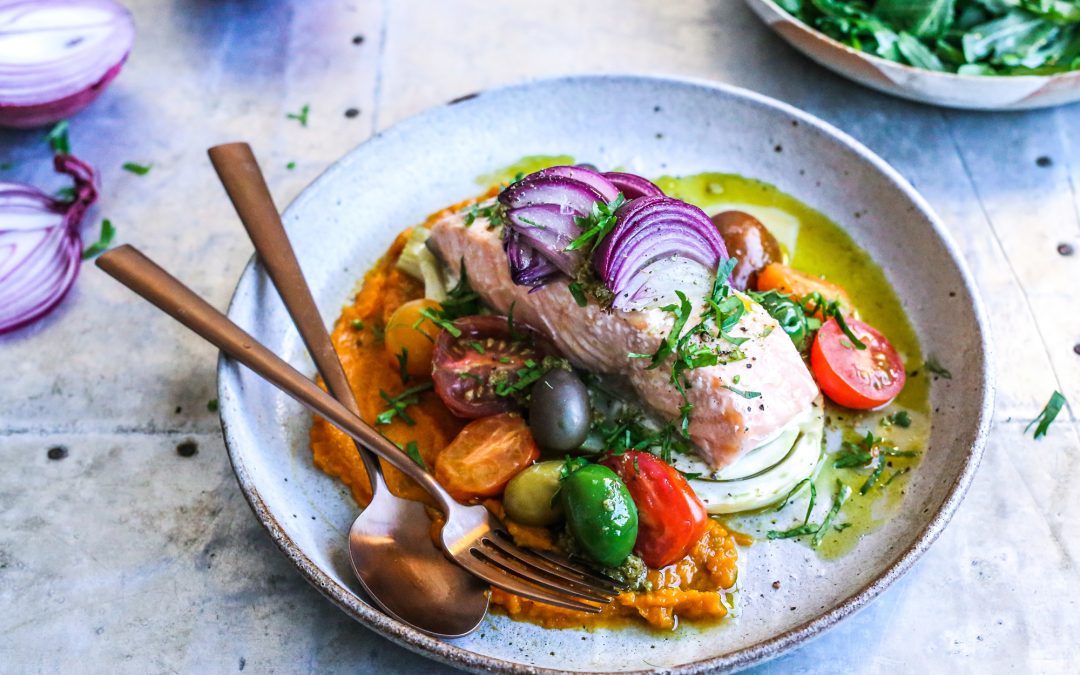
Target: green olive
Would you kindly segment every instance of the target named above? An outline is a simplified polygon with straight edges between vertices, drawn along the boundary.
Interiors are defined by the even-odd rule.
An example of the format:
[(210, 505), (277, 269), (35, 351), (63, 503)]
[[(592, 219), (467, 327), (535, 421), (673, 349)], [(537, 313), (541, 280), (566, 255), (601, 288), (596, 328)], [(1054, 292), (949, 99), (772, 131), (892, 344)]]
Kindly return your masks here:
[(560, 500), (554, 498), (560, 486), (560, 472), (564, 462), (556, 460), (542, 462), (529, 466), (510, 481), (504, 492), (503, 502), (507, 515), (513, 520), (524, 525), (547, 526), (559, 522), (563, 517), (563, 509)]
[(597, 464), (589, 464), (578, 469), (562, 480), (560, 495), (566, 515), (568, 529), (582, 550), (595, 561), (607, 567), (616, 567), (623, 563), (634, 547), (638, 531), (638, 516), (637, 509), (626, 487), (617, 474), (607, 467)]
[(542, 449), (560, 452), (575, 450), (584, 442), (589, 431), (591, 418), (588, 392), (580, 379), (571, 371), (556, 369), (545, 374), (532, 387), (529, 408), (529, 425), (535, 441)]

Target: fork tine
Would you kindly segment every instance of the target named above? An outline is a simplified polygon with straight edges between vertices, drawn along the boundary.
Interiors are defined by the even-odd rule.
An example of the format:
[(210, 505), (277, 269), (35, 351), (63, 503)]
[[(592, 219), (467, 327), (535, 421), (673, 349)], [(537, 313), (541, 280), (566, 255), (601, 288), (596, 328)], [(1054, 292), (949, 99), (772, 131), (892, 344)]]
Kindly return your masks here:
[(611, 583), (597, 577), (563, 565), (539, 555), (538, 552), (522, 548), (499, 537), (483, 538), (484, 542), (496, 547), (504, 554), (513, 558), (536, 571), (563, 583), (570, 584), (575, 588), (591, 593), (611, 597), (620, 593)]
[[(627, 589), (624, 585), (595, 571), (586, 564), (575, 561), (564, 555), (550, 551), (544, 551), (537, 549), (528, 549), (517, 547), (509, 533), (502, 530), (494, 531), (508, 544), (525, 553), (540, 559), (558, 568), (561, 573), (573, 572), (580, 576), (581, 581), (595, 587), (600, 587), (619, 594)], [(544, 563), (538, 561), (538, 566)]]
[(517, 575), (522, 576), (535, 583), (543, 583), (562, 591), (598, 603), (608, 603), (619, 593), (613, 593), (604, 589), (598, 589), (574, 577), (564, 576), (544, 568), (533, 565), (527, 559), (523, 559), (522, 551), (512, 546), (485, 538), (480, 541), (488, 547), (482, 550), (487, 557), (495, 558), (500, 565), (510, 568)]
[(463, 564), (474, 574), (490, 584), (510, 593), (538, 602), (566, 609), (591, 613), (599, 613), (602, 607), (569, 598), (564, 595), (550, 591), (544, 587), (522, 579), (503, 569), (479, 550), (475, 548), (471, 550), (472, 555), (465, 555), (458, 558), (459, 563)]
[(550, 590), (593, 602), (602, 603), (608, 603), (612, 600), (610, 596), (594, 592), (584, 585), (545, 574), (495, 546), (491, 546), (489, 540), (485, 539), (481, 543), (486, 543), (490, 546), (478, 549), (486, 558), (506, 571), (522, 578), (531, 583), (550, 589)]

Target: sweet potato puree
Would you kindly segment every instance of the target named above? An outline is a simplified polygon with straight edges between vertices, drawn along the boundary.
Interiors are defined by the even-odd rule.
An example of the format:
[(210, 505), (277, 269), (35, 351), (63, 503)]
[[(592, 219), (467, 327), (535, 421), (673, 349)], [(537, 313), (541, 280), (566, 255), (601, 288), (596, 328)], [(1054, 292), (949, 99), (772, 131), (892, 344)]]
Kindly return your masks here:
[[(702, 539), (685, 559), (661, 570), (650, 570), (647, 577), (654, 590), (640, 593), (623, 593), (599, 615), (591, 615), (535, 603), (496, 589), (492, 591), (492, 602), (514, 619), (530, 621), (548, 627), (594, 627), (621, 623), (639, 617), (655, 628), (674, 629), (679, 619), (704, 620), (720, 619), (726, 615), (725, 592), (736, 583), (736, 536), (714, 521)], [(352, 304), (344, 307), (331, 336), (358, 401), (362, 417), (370, 423), (387, 407), (379, 392), (394, 396), (405, 389), (397, 366), (382, 344), (382, 330), (392, 312), (403, 303), (423, 296), (423, 285), (394, 267), (407, 237), (406, 231), (396, 240), (384, 257), (368, 272)], [(413, 440), (429, 469), (437, 465), (439, 454), (465, 424), (448, 411), (433, 391), (422, 392), (419, 403), (408, 408), (414, 427), (397, 418), (379, 428), (389, 438), (403, 447)], [(366, 505), (371, 497), (367, 474), (350, 439), (321, 418), (316, 418), (309, 434), (315, 467), (347, 484), (357, 504)], [(392, 466), (382, 463), (390, 491), (399, 496), (434, 504), (414, 482)], [(554, 533), (544, 528), (526, 527), (507, 521), (507, 527), (519, 544), (544, 549), (554, 548)], [(441, 524), (441, 514), (429, 507), (435, 535)], [(501, 502), (489, 499), (486, 504), (502, 516)]]

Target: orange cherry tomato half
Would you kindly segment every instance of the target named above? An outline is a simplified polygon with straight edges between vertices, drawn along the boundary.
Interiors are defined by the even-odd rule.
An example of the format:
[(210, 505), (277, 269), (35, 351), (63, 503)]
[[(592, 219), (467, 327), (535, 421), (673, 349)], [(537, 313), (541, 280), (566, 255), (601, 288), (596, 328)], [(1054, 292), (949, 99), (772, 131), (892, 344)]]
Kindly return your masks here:
[(435, 477), (455, 498), (461, 501), (500, 494), (511, 479), (539, 457), (539, 450), (525, 422), (519, 414), (504, 413), (474, 420), (468, 424), (438, 456), (435, 469)]
[(708, 514), (703, 503), (680, 472), (654, 455), (646, 452), (629, 451), (619, 455), (608, 455), (601, 463), (614, 471), (626, 485), (638, 510), (638, 532), (634, 550), (650, 568), (660, 568), (678, 561), (688, 554), (704, 533), (708, 524)]
[(431, 377), (434, 345), (441, 329), (421, 314), (422, 310), (439, 311), (440, 304), (430, 299), (418, 299), (404, 303), (392, 313), (385, 327), (384, 344), (390, 362), (397, 368), (404, 359), (406, 373), (412, 377), (425, 379)]
[(883, 335), (867, 324), (850, 318), (846, 319), (848, 327), (866, 345), (866, 349), (858, 350), (844, 333), (835, 319), (830, 317), (817, 333), (811, 352), (811, 365), (815, 379), (825, 395), (839, 405), (855, 409), (870, 409), (880, 407), (888, 403), (898, 395), (906, 383), (904, 364), (895, 349)]
[[(773, 290), (792, 297), (797, 301), (801, 301), (806, 296), (815, 292), (820, 293), (824, 300), (829, 301), (837, 300), (843, 308), (852, 308), (851, 300), (846, 291), (841, 286), (820, 278), (778, 263), (770, 263), (758, 272), (756, 280), (756, 290), (762, 292)], [(820, 311), (814, 313), (818, 318), (822, 318)]]

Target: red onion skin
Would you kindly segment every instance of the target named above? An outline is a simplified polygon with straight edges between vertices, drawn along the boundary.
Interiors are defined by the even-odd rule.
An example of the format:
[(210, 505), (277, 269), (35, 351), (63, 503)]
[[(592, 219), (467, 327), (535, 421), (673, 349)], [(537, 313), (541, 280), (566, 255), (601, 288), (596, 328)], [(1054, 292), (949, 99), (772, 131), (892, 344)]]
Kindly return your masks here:
[(96, 100), (106, 87), (119, 73), (127, 58), (122, 61), (108, 71), (97, 83), (86, 89), (56, 101), (26, 106), (0, 104), (0, 126), (21, 129), (37, 128), (53, 124), (76, 114)]
[[(71, 176), (74, 181), (74, 199), (70, 202), (60, 201), (31, 186), (14, 186), (12, 192), (37, 201), (42, 211), (56, 214), (60, 221), (55, 227), (56, 236), (61, 240), (52, 252), (52, 259), (24, 259), (21, 264), (0, 278), (0, 335), (12, 332), (36, 322), (54, 310), (66, 296), (76, 280), (81, 263), (83, 246), (80, 231), (81, 222), (86, 212), (97, 199), (96, 175), (90, 166), (73, 156), (57, 154), (54, 158), (54, 167), (58, 172)], [(9, 315), (10, 305), (25, 302), (27, 293), (42, 291), (42, 282), (53, 282), (55, 273), (43, 278), (39, 273), (28, 277), (22, 267), (26, 265), (44, 265), (58, 261), (62, 266), (51, 267), (61, 275), (48, 291), (49, 295), (41, 302), (27, 307), (17, 307), (15, 312)], [(13, 302), (8, 296), (16, 297)]]

